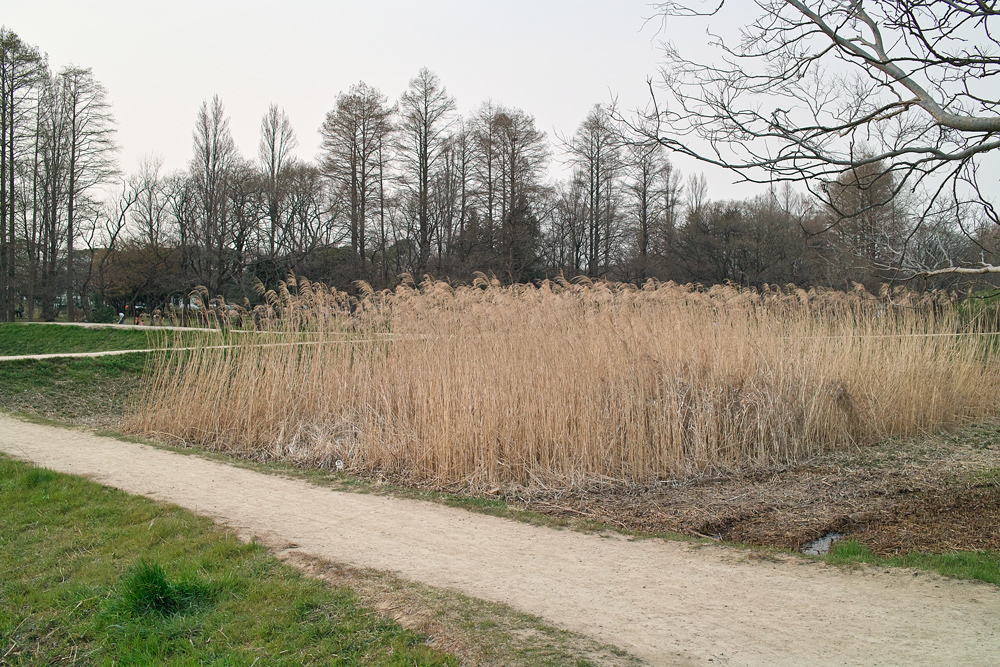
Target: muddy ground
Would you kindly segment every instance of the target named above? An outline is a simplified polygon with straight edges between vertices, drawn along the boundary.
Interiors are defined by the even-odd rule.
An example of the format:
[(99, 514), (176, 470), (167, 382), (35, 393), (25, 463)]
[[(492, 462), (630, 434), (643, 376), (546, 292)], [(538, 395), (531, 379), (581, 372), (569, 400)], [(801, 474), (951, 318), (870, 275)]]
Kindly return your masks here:
[(830, 453), (798, 464), (704, 476), (682, 481), (666, 481), (649, 487), (609, 487), (569, 491), (536, 491), (513, 494), (507, 499), (513, 506), (555, 516), (583, 517), (642, 532), (670, 532), (796, 550), (831, 532), (854, 538), (882, 556), (917, 551), (939, 553), (960, 550), (1000, 550), (1000, 425), (965, 428), (948, 435), (925, 436), (850, 452)]

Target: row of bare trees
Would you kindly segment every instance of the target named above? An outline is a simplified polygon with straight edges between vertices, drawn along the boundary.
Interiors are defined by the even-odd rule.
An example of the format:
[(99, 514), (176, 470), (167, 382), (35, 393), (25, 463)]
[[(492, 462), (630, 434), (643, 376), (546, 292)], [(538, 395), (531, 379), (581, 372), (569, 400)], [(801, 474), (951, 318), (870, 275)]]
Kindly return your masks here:
[(114, 124), (105, 90), (88, 69), (68, 65), (54, 74), (36, 47), (24, 43), (14, 32), (0, 27), (0, 133), (3, 137), (0, 164), (0, 230), (0, 315), (9, 320), (22, 311), (25, 299), (29, 317), (33, 316), (37, 295), (44, 317), (51, 317), (59, 288), (66, 294), (68, 316), (74, 318), (75, 295), (90, 288), (91, 274), (89, 266), (79, 275), (75, 242), (87, 233), (100, 207), (99, 187), (116, 173)]
[[(295, 156), (298, 141), (289, 117), (275, 104), (261, 118), (257, 156), (244, 156), (231, 135), (226, 108), (217, 96), (203, 103), (194, 122), (192, 159), (186, 169), (166, 174), (159, 159), (145, 158), (134, 173), (122, 177), (117, 170), (114, 124), (103, 88), (88, 69), (67, 66), (54, 75), (38, 51), (4, 28), (0, 40), (0, 201), (3, 214), (0, 241), (0, 315), (52, 318), (61, 302), (74, 319), (78, 302), (88, 317), (104, 317), (138, 301), (152, 308), (204, 286), (213, 294), (252, 298), (259, 283), (271, 285), (292, 272), (345, 286), (361, 279), (377, 287), (390, 286), (404, 273), (466, 279), (479, 270), (513, 283), (561, 275), (643, 282), (649, 278), (715, 283), (875, 284), (898, 276), (900, 266), (969, 257), (983, 248), (990, 230), (960, 234), (961, 220), (945, 214), (936, 221), (903, 195), (897, 175), (883, 160), (866, 159), (840, 170), (817, 198), (777, 183), (747, 201), (711, 200), (704, 176), (681, 174), (668, 157), (677, 147), (639, 121), (628, 122), (612, 109), (594, 105), (573, 135), (549, 140), (527, 112), (488, 100), (464, 118), (437, 75), (422, 68), (396, 101), (362, 81), (338, 95), (320, 128), (321, 148), (314, 161)], [(560, 182), (551, 178), (553, 159), (568, 165), (570, 177)]]

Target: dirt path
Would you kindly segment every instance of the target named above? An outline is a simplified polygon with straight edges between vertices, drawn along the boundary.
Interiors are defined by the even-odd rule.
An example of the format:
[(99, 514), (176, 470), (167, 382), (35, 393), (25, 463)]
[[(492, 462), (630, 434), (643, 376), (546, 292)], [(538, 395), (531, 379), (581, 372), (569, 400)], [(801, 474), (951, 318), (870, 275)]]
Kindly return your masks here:
[(533, 526), (418, 501), (332, 491), (297, 481), (81, 432), (31, 424), (0, 416), (0, 451), (59, 471), (88, 476), (98, 482), (189, 508), (274, 544), (333, 561), (397, 572), (404, 577), (510, 605), (560, 626), (620, 647), (653, 664), (812, 665), (994, 665), (1000, 652), (1000, 589), (984, 584), (954, 581), (907, 571), (844, 571), (790, 557), (773, 561), (749, 558), (743, 550), (582, 534)]

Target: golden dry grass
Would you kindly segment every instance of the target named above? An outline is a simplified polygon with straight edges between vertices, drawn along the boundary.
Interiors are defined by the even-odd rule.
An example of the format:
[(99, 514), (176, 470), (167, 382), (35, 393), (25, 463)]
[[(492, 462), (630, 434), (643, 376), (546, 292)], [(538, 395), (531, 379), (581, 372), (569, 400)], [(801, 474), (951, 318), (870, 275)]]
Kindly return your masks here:
[(998, 414), (1000, 403), (1000, 368), (990, 356), (988, 340), (978, 335), (952, 335), (961, 328), (954, 308), (942, 296), (896, 293), (892, 299), (828, 291), (774, 290), (762, 293), (723, 286), (706, 289), (649, 282), (645, 288), (601, 283), (503, 286), (480, 278), (475, 285), (455, 288), (439, 281), (376, 294), (367, 288), (358, 299), (303, 279), (268, 295), (268, 305), (257, 309), (259, 334), (241, 337), (238, 347), (175, 353), (156, 367), (130, 422), (134, 432), (158, 434), (256, 459), (282, 459), (330, 468), (341, 460), (346, 470), (429, 484), (468, 484), (481, 490), (519, 484), (570, 485), (612, 480), (644, 483), (706, 470), (794, 460), (833, 448), (857, 446)]

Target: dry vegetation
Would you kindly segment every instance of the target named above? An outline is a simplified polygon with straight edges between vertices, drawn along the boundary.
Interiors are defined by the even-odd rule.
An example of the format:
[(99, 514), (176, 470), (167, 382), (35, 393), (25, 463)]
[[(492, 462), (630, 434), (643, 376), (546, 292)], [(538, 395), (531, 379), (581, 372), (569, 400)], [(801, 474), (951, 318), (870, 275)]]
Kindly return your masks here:
[(386, 477), (409, 482), (469, 486), (483, 491), (520, 485), (568, 487), (610, 480), (642, 483), (735, 466), (784, 463), (825, 451), (864, 445), (997, 414), (1000, 406), (1000, 365), (989, 361), (990, 337), (955, 334), (963, 328), (949, 300), (941, 295), (843, 293), (792, 289), (758, 292), (722, 286), (706, 289), (649, 282), (643, 290), (625, 285), (550, 283), (505, 287), (480, 277), (472, 287), (430, 281), (355, 298), (318, 284), (291, 280), (252, 314), (259, 332), (231, 348), (174, 353), (157, 366), (131, 419), (131, 429), (257, 459), (280, 459)]

